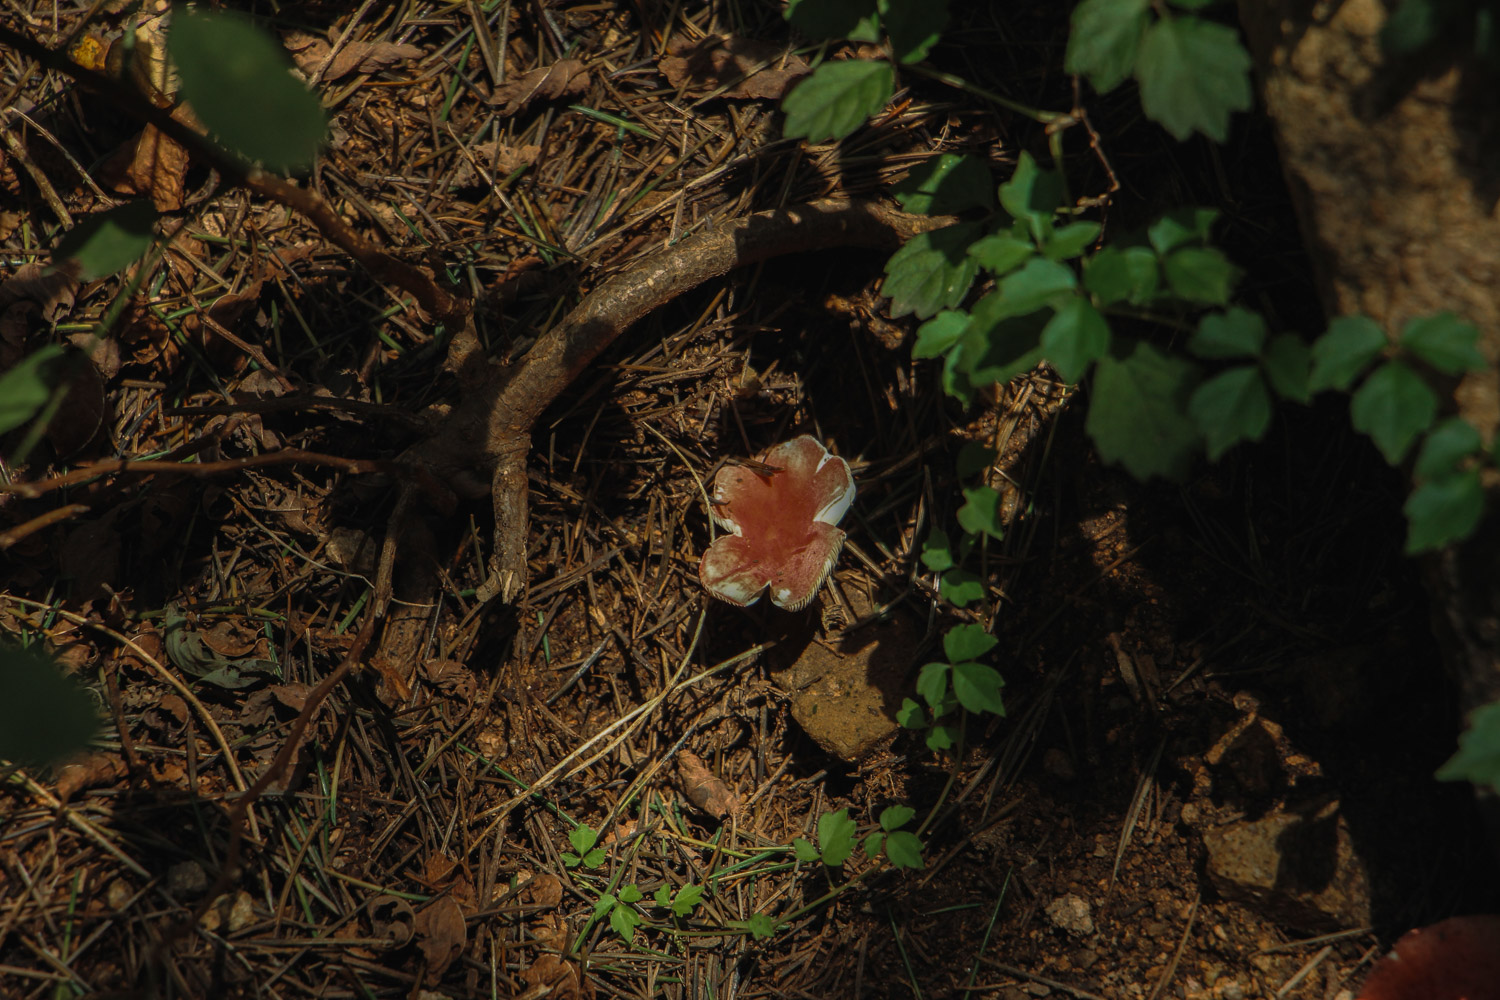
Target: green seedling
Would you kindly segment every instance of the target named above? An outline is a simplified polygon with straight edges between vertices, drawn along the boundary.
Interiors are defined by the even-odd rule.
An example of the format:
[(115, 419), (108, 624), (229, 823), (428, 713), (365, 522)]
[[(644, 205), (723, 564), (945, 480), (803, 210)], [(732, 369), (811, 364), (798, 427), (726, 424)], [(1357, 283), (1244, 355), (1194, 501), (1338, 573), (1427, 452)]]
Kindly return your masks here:
[(568, 835), (569, 841), (577, 853), (563, 852), (559, 855), (568, 869), (581, 867), (591, 869), (601, 866), (608, 854), (604, 849), (596, 845), (599, 834), (586, 824), (578, 824)]

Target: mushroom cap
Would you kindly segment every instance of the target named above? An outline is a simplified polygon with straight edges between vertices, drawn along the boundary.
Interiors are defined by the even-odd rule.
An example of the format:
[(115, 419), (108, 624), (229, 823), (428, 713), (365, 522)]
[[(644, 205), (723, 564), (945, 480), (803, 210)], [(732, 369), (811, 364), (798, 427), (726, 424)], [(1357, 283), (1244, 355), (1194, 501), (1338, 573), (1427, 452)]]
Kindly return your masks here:
[(799, 610), (811, 602), (837, 560), (846, 533), (836, 527), (852, 503), (856, 488), (847, 462), (831, 454), (816, 438), (804, 435), (773, 447), (758, 457), (758, 461), (777, 470), (767, 473), (736, 465), (724, 465), (714, 479), (711, 510), (714, 520), (729, 533), (714, 540), (700, 561), (700, 580), (711, 595), (739, 606), (753, 605), (768, 586), (773, 604), (788, 610)]
[(1500, 915), (1481, 915), (1450, 918), (1430, 926), (1410, 931), (1397, 941), (1391, 952), (1375, 964), (1357, 996), (1357, 1000), (1500, 1000)]

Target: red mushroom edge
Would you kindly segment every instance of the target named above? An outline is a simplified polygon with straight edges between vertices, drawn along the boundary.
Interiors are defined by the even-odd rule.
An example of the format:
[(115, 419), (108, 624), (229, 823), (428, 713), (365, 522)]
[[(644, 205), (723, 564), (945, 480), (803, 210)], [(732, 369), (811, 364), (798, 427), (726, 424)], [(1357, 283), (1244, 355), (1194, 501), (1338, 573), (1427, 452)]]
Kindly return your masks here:
[(1399, 939), (1390, 953), (1375, 964), (1355, 1000), (1500, 1000), (1500, 915), (1475, 915), (1450, 918), (1430, 926), (1410, 931)]

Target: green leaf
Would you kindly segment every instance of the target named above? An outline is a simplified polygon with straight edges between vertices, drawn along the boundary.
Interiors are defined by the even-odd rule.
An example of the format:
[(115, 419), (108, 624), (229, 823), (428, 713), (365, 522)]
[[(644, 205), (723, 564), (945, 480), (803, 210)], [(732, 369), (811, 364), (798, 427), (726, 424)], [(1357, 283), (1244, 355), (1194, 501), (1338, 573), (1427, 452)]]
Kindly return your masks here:
[(603, 915), (616, 905), (617, 899), (613, 894), (605, 893), (595, 902), (592, 915), (595, 920)]
[(812, 862), (817, 861), (822, 857), (816, 846), (804, 838), (796, 838), (793, 842), (793, 850), (797, 859), (804, 862)]
[(689, 883), (678, 890), (673, 899), (671, 909), (675, 916), (682, 918), (689, 916), (694, 909), (703, 902), (704, 889), (696, 884)]
[(1470, 537), (1483, 515), (1484, 495), (1479, 470), (1472, 469), (1467, 471), (1426, 482), (1412, 492), (1402, 509), (1408, 520), (1408, 534), (1404, 549), (1408, 555), (1435, 550)]
[(896, 720), (901, 727), (908, 729), (924, 729), (930, 724), (925, 709), (911, 698), (903, 698), (902, 704), (896, 714)]
[(952, 728), (946, 725), (934, 725), (928, 731), (924, 741), (929, 748), (935, 752), (940, 752), (951, 748), (957, 742), (956, 733)]
[(668, 907), (671, 896), (671, 889), (668, 884), (664, 883), (657, 888), (653, 894), (653, 900), (659, 907)]
[(978, 263), (966, 253), (981, 228), (976, 224), (962, 223), (912, 237), (890, 258), (885, 267), (886, 278), (881, 293), (891, 299), (891, 313), (894, 318), (914, 313), (920, 320), (931, 317), (940, 310), (956, 308), (963, 301), (978, 271)]
[(1059, 261), (1078, 257), (1097, 239), (1102, 229), (1101, 224), (1090, 221), (1081, 221), (1069, 224), (1055, 230), (1042, 247), (1043, 254), (1052, 260)]
[(952, 664), (952, 679), (954, 694), (961, 705), (972, 713), (988, 712), (1004, 717), (1005, 711), (1000, 692), (1003, 681), (998, 671), (988, 665), (970, 662)]
[(1087, 76), (1094, 89), (1101, 94), (1111, 91), (1131, 73), (1148, 19), (1150, 0), (1084, 0), (1073, 11), (1064, 67), (1067, 73)]
[(582, 859), (583, 866), (590, 869), (598, 867), (603, 864), (607, 856), (607, 852), (602, 848), (597, 848), (588, 852)]
[(1219, 250), (1209, 247), (1184, 247), (1173, 251), (1163, 259), (1163, 272), (1173, 294), (1184, 301), (1220, 306), (1228, 302), (1238, 275), (1237, 270)]
[(846, 808), (822, 814), (818, 821), (818, 839), (824, 864), (833, 867), (841, 867), (853, 851), (856, 844), (855, 836), (857, 825), (849, 816)]
[(1202, 207), (1182, 207), (1168, 212), (1150, 224), (1147, 230), (1147, 237), (1153, 248), (1160, 254), (1164, 256), (1179, 247), (1192, 244), (1206, 245), (1210, 239), (1212, 227), (1219, 217), (1219, 210)]
[(561, 852), (559, 856), (564, 863), (566, 867), (571, 868), (577, 867), (582, 863), (582, 858), (571, 852)]
[(998, 454), (994, 449), (976, 441), (967, 441), (960, 449), (955, 461), (955, 473), (961, 479), (968, 479), (978, 474), (987, 472), (991, 467)]
[(1309, 378), (1309, 390), (1314, 393), (1329, 389), (1346, 390), (1368, 365), (1376, 359), (1387, 345), (1386, 335), (1370, 318), (1361, 315), (1340, 316), (1330, 323), (1328, 330), (1314, 341), (1311, 349), (1312, 369)]
[(956, 567), (944, 573), (940, 582), (940, 596), (957, 607), (962, 608), (970, 604), (985, 599), (985, 589), (983, 580), (976, 574), (964, 569)]
[(567, 835), (569, 842), (580, 855), (588, 853), (595, 845), (597, 841), (597, 834), (589, 825), (581, 824), (572, 829)]
[(755, 939), (762, 940), (772, 938), (780, 928), (776, 921), (768, 915), (761, 913), (755, 913), (744, 925), (746, 930), (750, 932)]
[(846, 38), (857, 41), (875, 42), (879, 40), (879, 20), (876, 0), (789, 0), (784, 16), (789, 23), (800, 32), (811, 39)]
[(961, 311), (951, 310), (944, 310), (920, 326), (912, 353), (914, 359), (927, 359), (940, 356), (956, 343), (967, 327), (970, 320), (969, 314)]
[(1267, 336), (1265, 322), (1259, 314), (1239, 307), (1233, 307), (1223, 313), (1214, 313), (1203, 316), (1188, 343), (1188, 349), (1199, 357), (1207, 359), (1232, 359), (1259, 356)]
[(882, 829), (887, 832), (895, 831), (910, 821), (916, 815), (916, 810), (909, 806), (903, 805), (889, 806), (883, 810), (879, 818), (879, 823)]
[(996, 299), (993, 309), (987, 314), (992, 320), (1029, 313), (1048, 305), (1058, 296), (1072, 291), (1076, 286), (1076, 277), (1068, 266), (1049, 259), (1037, 257), (1028, 260), (1023, 267), (1001, 279), (996, 292), (986, 299)]
[(896, 831), (888, 834), (884, 846), (886, 855), (895, 867), (903, 869), (921, 869), (926, 865), (922, 855), (923, 844), (916, 834), (905, 831)]
[(0, 375), (0, 434), (4, 434), (30, 421), (47, 403), (51, 394), (48, 373), (54, 361), (63, 355), (63, 347), (56, 345), (46, 345), (24, 358), (8, 371)]
[(1248, 110), (1253, 102), (1250, 77), (1251, 60), (1233, 28), (1190, 16), (1163, 17), (1146, 29), (1135, 65), (1142, 107), (1148, 117), (1164, 126), (1179, 141), (1187, 139), (1196, 129), (1222, 145), (1227, 139), (1231, 112)]
[(974, 624), (967, 624), (953, 627), (945, 633), (943, 640), (944, 651), (950, 662), (957, 662), (965, 660), (974, 660), (986, 654), (998, 644), (998, 639), (986, 631), (982, 626)]
[(1500, 793), (1500, 700), (1477, 707), (1469, 714), (1467, 730), (1460, 736), (1458, 752), (1436, 771), (1437, 779), (1447, 781), (1469, 781), (1477, 785), (1487, 785)]
[(78, 683), (62, 674), (54, 661), (36, 646), (24, 648), (0, 643), (0, 759), (28, 767), (48, 765), (59, 761), (84, 748), (100, 729), (100, 719), (94, 700)]
[(643, 894), (637, 886), (633, 885), (627, 885), (620, 890), (619, 895), (620, 901), (627, 904), (632, 904), (638, 902), (644, 898)]
[(69, 259), (77, 261), (80, 280), (88, 280), (117, 272), (138, 260), (149, 248), (154, 238), (153, 230), (158, 214), (149, 200), (140, 199), (91, 215), (80, 222), (62, 236), (52, 254), (55, 264)]
[(1387, 460), (1393, 465), (1400, 462), (1417, 436), (1431, 425), (1436, 415), (1438, 403), (1436, 395), (1416, 373), (1400, 362), (1389, 361), (1372, 373), (1351, 397), (1351, 422), (1356, 429), (1370, 436)]
[(318, 98), (291, 74), (291, 62), (283, 46), (269, 33), (241, 14), (196, 12), (177, 7), (166, 46), (180, 78), (180, 92), (204, 126), (232, 150), (275, 171), (294, 170), (312, 164), (326, 133), (326, 119)]
[(884, 832), (873, 832), (864, 839), (863, 848), (865, 854), (868, 859), (873, 860), (879, 856), (882, 847), (886, 836)]
[(236, 659), (222, 656), (206, 643), (198, 632), (187, 627), (187, 619), (173, 611), (165, 616), (162, 629), (166, 651), (172, 663), (185, 673), (194, 677), (200, 682), (231, 690), (244, 689), (278, 675), (279, 665), (273, 660), (248, 657)]
[(966, 375), (971, 386), (986, 386), (1007, 381), (1034, 368), (1041, 360), (1040, 335), (1050, 317), (1043, 311), (1034, 311), (1018, 316), (1010, 313), (1016, 301), (1007, 302), (1002, 291), (987, 296), (975, 305), (969, 327), (955, 349), (948, 355), (948, 364)]
[(1096, 298), (1100, 307), (1123, 301), (1136, 306), (1145, 305), (1155, 297), (1160, 284), (1160, 266), (1158, 256), (1151, 249), (1141, 246), (1122, 248), (1108, 246), (1086, 259), (1084, 273), (1084, 285), (1087, 291)]
[(1186, 471), (1200, 440), (1196, 427), (1186, 411), (1187, 401), (1198, 380), (1198, 369), (1186, 359), (1164, 354), (1145, 342), (1138, 342), (1127, 357), (1104, 356), (1096, 365), (1086, 429), (1103, 459), (1124, 465), (1137, 479), (1145, 480), (1153, 476), (1180, 478)]
[(950, 547), (950, 541), (947, 533), (940, 528), (934, 527), (929, 534), (920, 557), (926, 568), (934, 572), (941, 572), (954, 566), (955, 562)]
[(1022, 151), (1011, 178), (998, 189), (1002, 206), (1014, 217), (1026, 223), (1036, 243), (1041, 246), (1049, 237), (1052, 229), (1052, 218), (1062, 203), (1064, 189), (1061, 177), (1057, 172), (1041, 169), (1029, 152)]
[(921, 669), (915, 686), (916, 690), (936, 716), (941, 714), (944, 709), (948, 694), (948, 679), (950, 668), (948, 663), (929, 663)]
[(1035, 255), (1037, 249), (1030, 239), (1008, 231), (1002, 231), (983, 238), (970, 245), (968, 253), (987, 270), (998, 276), (1008, 273)]
[(1270, 425), (1272, 408), (1270, 396), (1258, 369), (1252, 365), (1233, 368), (1212, 377), (1201, 384), (1190, 397), (1188, 410), (1205, 436), (1208, 458), (1216, 462), (1230, 447), (1244, 440), (1259, 440)]
[(1076, 383), (1082, 380), (1090, 365), (1108, 352), (1111, 344), (1111, 333), (1108, 323), (1087, 299), (1075, 295), (1059, 308), (1043, 329), (1040, 339), (1040, 346), (1044, 356), (1065, 382)]
[(609, 922), (614, 931), (627, 941), (632, 940), (636, 929), (642, 921), (641, 916), (632, 909), (625, 905), (618, 905), (610, 911)]
[(1447, 476), (1457, 471), (1461, 462), (1469, 456), (1478, 453), (1482, 448), (1482, 441), (1478, 430), (1461, 417), (1454, 416), (1440, 423), (1428, 433), (1419, 452), (1413, 473), (1418, 480), (1432, 480)]
[(1428, 45), (1436, 39), (1445, 25), (1453, 5), (1448, 4), (1440, 5), (1432, 0), (1400, 0), (1382, 27), (1380, 36), (1382, 45), (1387, 52), (1399, 55), (1409, 54)]
[(1442, 373), (1455, 375), (1486, 368), (1487, 362), (1476, 346), (1479, 334), (1477, 328), (1457, 317), (1454, 313), (1445, 311), (1434, 315), (1410, 320), (1403, 329), (1399, 338), (1400, 346)]
[(939, 39), (948, 19), (948, 0), (884, 0), (881, 20), (897, 60), (904, 64), (919, 62), (926, 57), (931, 48)]
[(967, 503), (957, 511), (957, 519), (960, 525), (966, 532), (976, 535), (983, 533), (998, 539), (1003, 538), (1004, 534), (1003, 527), (1000, 523), (999, 494), (992, 488), (986, 485), (962, 490)]
[(811, 142), (842, 139), (855, 131), (872, 115), (884, 108), (894, 91), (894, 72), (890, 64), (882, 61), (849, 60), (824, 63), (795, 87), (782, 102), (786, 118), (783, 133), (787, 138), (804, 138)]
[(909, 212), (931, 215), (953, 214), (972, 208), (991, 208), (995, 202), (990, 174), (984, 162), (977, 157), (947, 153), (918, 165), (900, 182), (894, 186), (893, 192), (898, 202)]
[(1310, 400), (1309, 381), (1311, 354), (1309, 347), (1298, 335), (1291, 333), (1281, 333), (1272, 338), (1261, 362), (1264, 373), (1273, 390), (1283, 398), (1300, 403), (1306, 403)]

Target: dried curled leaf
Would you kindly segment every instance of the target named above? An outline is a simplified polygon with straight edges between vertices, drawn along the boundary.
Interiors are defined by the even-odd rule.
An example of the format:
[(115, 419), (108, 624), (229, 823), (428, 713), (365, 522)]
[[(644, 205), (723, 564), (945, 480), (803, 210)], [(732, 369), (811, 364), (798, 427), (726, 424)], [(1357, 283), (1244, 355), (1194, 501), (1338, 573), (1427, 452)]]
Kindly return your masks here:
[(589, 85), (589, 73), (584, 64), (577, 59), (563, 59), (547, 67), (539, 67), (515, 79), (510, 79), (494, 88), (488, 100), (489, 104), (498, 105), (502, 115), (514, 115), (536, 100), (551, 100), (582, 93)]
[(792, 82), (810, 72), (808, 64), (800, 57), (786, 52), (783, 46), (771, 42), (734, 37), (724, 38), (711, 36), (695, 42), (675, 41), (669, 48), (669, 55), (660, 60), (659, 67), (672, 87), (680, 89), (686, 97), (700, 97), (715, 93), (725, 98), (780, 100)]
[(694, 806), (721, 821), (739, 811), (740, 803), (738, 796), (720, 779), (711, 772), (701, 758), (689, 751), (684, 750), (679, 753), (677, 762), (680, 785), (684, 794)]
[[(337, 52), (320, 77), (323, 82), (330, 82), (354, 72), (373, 73), (407, 60), (423, 56), (423, 50), (413, 45), (384, 42), (354, 41), (346, 44)], [(332, 47), (329, 41), (304, 32), (287, 32), (282, 41), (290, 52), (299, 70), (310, 76), (323, 66)]]

